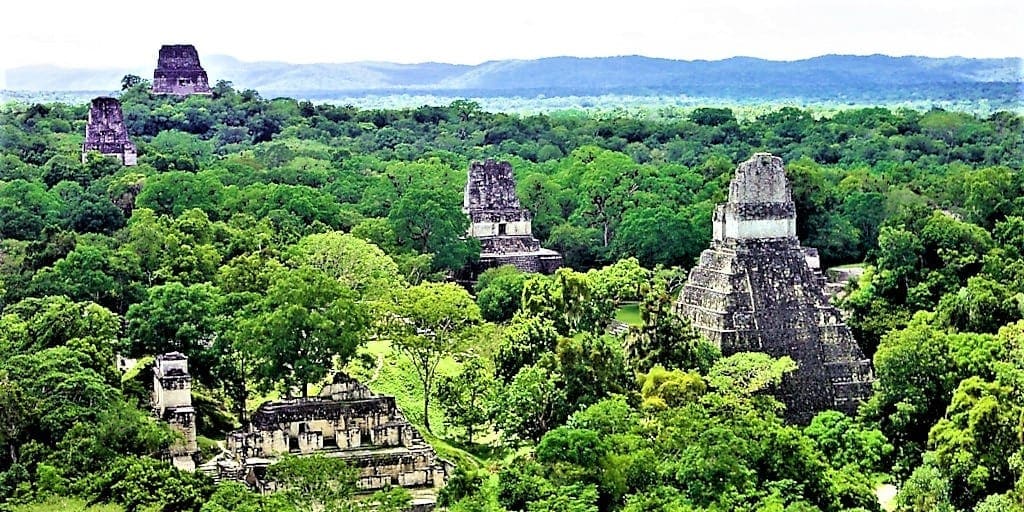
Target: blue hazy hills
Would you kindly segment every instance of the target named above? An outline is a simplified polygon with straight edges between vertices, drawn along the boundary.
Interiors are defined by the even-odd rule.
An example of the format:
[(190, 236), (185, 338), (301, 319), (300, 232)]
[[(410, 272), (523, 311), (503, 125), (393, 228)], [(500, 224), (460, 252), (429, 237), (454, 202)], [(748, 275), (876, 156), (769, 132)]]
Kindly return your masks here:
[[(434, 63), (404, 64), (377, 62), (294, 64), (279, 62), (243, 62), (228, 56), (212, 55), (202, 59), (211, 81), (230, 80), (236, 88), (254, 88), (266, 96), (278, 95), (329, 100), (333, 95), (422, 93), (457, 96), (590, 96), (606, 94), (675, 94), (736, 99), (773, 99), (796, 98), (839, 101), (960, 100), (985, 99), (1002, 103), (1020, 103), (1024, 95), (1024, 64), (1021, 58), (1000, 58), (996, 59), (829, 55), (794, 61), (774, 61), (747, 57), (690, 61), (631, 56), (590, 58), (558, 57), (529, 60), (501, 60), (472, 65)], [(128, 73), (150, 78), (153, 69), (77, 69), (48, 66), (32, 66), (6, 70), (6, 89), (25, 91), (97, 91), (118, 90), (121, 77)]]

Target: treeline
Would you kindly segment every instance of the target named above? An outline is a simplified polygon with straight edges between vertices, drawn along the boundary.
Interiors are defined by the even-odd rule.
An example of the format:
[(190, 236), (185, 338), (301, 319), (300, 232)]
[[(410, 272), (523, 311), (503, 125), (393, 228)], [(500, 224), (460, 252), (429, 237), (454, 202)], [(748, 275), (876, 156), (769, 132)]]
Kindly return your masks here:
[[(527, 449), (492, 478), (465, 465), (442, 500), (456, 510), (874, 510), (873, 485), (898, 481), (902, 510), (1003, 510), (1024, 498), (1021, 469), (1024, 398), (1024, 306), (1024, 119), (1009, 112), (980, 117), (943, 111), (858, 109), (824, 118), (790, 107), (743, 120), (727, 109), (666, 110), (651, 116), (552, 114), (521, 116), (487, 113), (471, 102), (403, 110), (368, 110), (260, 97), (219, 82), (212, 97), (154, 97), (143, 80), (122, 93), (127, 129), (139, 147), (139, 166), (125, 167), (94, 154), (80, 162), (86, 106), (9, 104), (0, 108), (0, 491), (6, 506), (69, 495), (136, 508), (231, 510), (231, 506), (277, 506), (233, 487), (217, 490), (200, 476), (180, 474), (153, 461), (174, 440), (170, 432), (148, 416), (147, 372), (116, 373), (113, 355), (145, 356), (176, 349), (190, 356), (201, 433), (215, 439), (245, 416), (247, 399), (268, 391), (300, 395), (340, 365), (359, 360), (359, 348), (374, 334), (417, 362), (425, 425), (440, 402), (445, 424), (432, 426), (448, 437)], [(798, 211), (798, 233), (830, 263), (868, 262), (868, 271), (846, 301), (858, 339), (876, 364), (877, 390), (856, 419), (825, 412), (807, 426), (785, 425), (765, 391), (793, 368), (791, 362), (744, 354), (723, 359), (669, 311), (677, 287), (709, 239), (712, 207), (723, 200), (735, 165), (761, 149), (785, 157)], [(500, 157), (514, 162), (522, 204), (534, 212), (534, 233), (572, 266), (551, 277), (527, 276), (507, 268), (487, 272), (472, 295), (443, 279), (479, 254), (460, 208), (469, 160)], [(642, 323), (623, 340), (604, 331), (617, 303), (641, 300)], [(452, 371), (433, 372), (441, 361), (455, 361)]]

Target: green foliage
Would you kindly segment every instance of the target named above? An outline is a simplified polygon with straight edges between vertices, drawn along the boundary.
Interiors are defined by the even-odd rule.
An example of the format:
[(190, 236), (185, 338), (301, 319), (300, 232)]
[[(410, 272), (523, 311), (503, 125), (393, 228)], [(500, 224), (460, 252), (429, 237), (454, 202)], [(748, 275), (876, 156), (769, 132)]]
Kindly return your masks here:
[(559, 388), (557, 384), (558, 375), (539, 366), (527, 366), (518, 372), (512, 380), (503, 390), (500, 396), (501, 407), (497, 408), (495, 422), (505, 438), (515, 441), (539, 441), (544, 433), (565, 420), (565, 412), (566, 400), (565, 391)]
[(816, 415), (804, 429), (804, 434), (812, 440), (831, 466), (838, 469), (852, 467), (858, 474), (871, 475), (878, 475), (886, 473), (888, 460), (894, 449), (882, 432), (859, 423), (854, 419), (836, 411), (825, 411)]
[(400, 245), (424, 253), (432, 253), (434, 269), (458, 270), (479, 257), (479, 242), (474, 239), (467, 239), (461, 236), (469, 229), (469, 219), (460, 209), (461, 199), (456, 193), (433, 190), (421, 190), (417, 189), (409, 192), (400, 199), (388, 213), (388, 218)]
[(146, 300), (130, 306), (126, 315), (127, 331), (131, 341), (130, 353), (138, 356), (178, 351), (188, 356), (193, 366), (201, 371), (192, 371), (203, 383), (213, 383), (210, 374), (201, 370), (212, 368), (206, 348), (211, 344), (216, 335), (221, 296), (217, 288), (208, 284), (200, 284), (185, 286), (180, 283), (173, 282), (149, 288)]
[(364, 299), (382, 299), (405, 286), (405, 282), (399, 273), (399, 269), (393, 260), (376, 246), (352, 235), (332, 232), (305, 236), (292, 249), (294, 266), (311, 266), (337, 279)]
[(628, 363), (635, 372), (646, 372), (656, 365), (660, 365), (675, 369), (695, 369), (706, 372), (720, 355), (720, 351), (716, 347), (700, 337), (673, 309), (676, 297), (665, 278), (656, 278), (653, 284), (642, 283), (641, 292), (642, 300), (639, 307), (642, 324), (631, 328), (626, 340), (625, 346)]
[(127, 512), (133, 512), (154, 506), (166, 511), (197, 511), (213, 492), (213, 484), (205, 475), (177, 470), (165, 462), (146, 457), (124, 457), (117, 460), (94, 481), (89, 483), (94, 502), (115, 502), (124, 506)]
[[(170, 508), (195, 509), (200, 502), (223, 509), (291, 510), (284, 493), (255, 497), (232, 487), (207, 500), (211, 489), (138, 457), (157, 454), (170, 438), (144, 411), (140, 378), (118, 378), (111, 364), (117, 346), (142, 354), (177, 349), (189, 354), (204, 429), (227, 398), (243, 419), (254, 383), (291, 391), (348, 362), (374, 325), (395, 323), (391, 342), (410, 358), (367, 370), (406, 407), (424, 399), (424, 423), (442, 420), (441, 407), (429, 407), (437, 383), (450, 404), (448, 436), (489, 414), (504, 440), (544, 445), (453, 501), (453, 510), (826, 510), (874, 508), (868, 490), (894, 465), (906, 509), (1004, 508), (1024, 496), (1019, 434), (1021, 339), (1016, 321), (1024, 317), (1024, 193), (1022, 117), (1009, 111), (982, 116), (932, 109), (845, 108), (831, 111), (772, 107), (579, 110), (522, 115), (486, 112), (477, 102), (460, 100), (441, 107), (370, 109), (263, 98), (220, 81), (211, 97), (176, 98), (149, 94), (147, 82), (127, 75), (121, 97), (127, 129), (140, 149), (140, 165), (130, 168), (96, 154), (79, 157), (85, 105), (7, 103), (0, 107), (0, 396), (0, 500), (49, 503), (72, 510), (86, 507), (57, 495), (87, 493), (90, 482), (107, 486), (95, 499), (152, 508), (182, 495)], [(781, 425), (770, 392), (790, 363), (744, 354), (723, 360), (670, 310), (680, 281), (709, 241), (713, 206), (724, 200), (734, 163), (763, 148), (784, 157), (798, 207), (797, 230), (805, 245), (819, 247), (824, 263), (866, 263), (867, 271), (845, 301), (854, 334), (876, 365), (876, 391), (857, 420), (825, 412), (803, 429)], [(459, 208), (468, 161), (498, 156), (514, 162), (521, 201), (533, 214), (534, 235), (563, 254), (567, 268), (548, 278), (497, 269), (478, 283), (476, 305), (462, 289), (425, 290), (476, 258), (479, 247), (464, 238), (468, 221)], [(617, 302), (638, 299), (642, 323), (621, 343), (603, 334)], [(476, 467), (481, 462), (431, 437), (436, 445)], [(372, 499), (399, 508), (406, 498), (398, 491)], [(484, 393), (492, 366), (498, 392)], [(649, 269), (658, 264), (683, 266), (684, 271)], [(482, 317), (508, 323), (477, 328)], [(374, 350), (389, 350), (389, 340), (377, 339)]]
[(342, 283), (319, 270), (309, 267), (281, 271), (276, 275), (262, 302), (261, 311), (250, 325), (251, 330), (262, 343), (257, 347), (261, 359), (258, 371), (264, 387), (268, 388), (277, 383), (284, 383), (287, 394), (298, 389), (304, 398), (308, 391), (308, 384), (324, 379), (336, 358), (343, 363), (354, 355), (369, 324), (368, 316), (363, 305), (355, 301), (354, 293)]
[(396, 299), (390, 329), (390, 333), (395, 346), (411, 360), (422, 385), (424, 400), (424, 426), (430, 433), (429, 412), (429, 402), (434, 390), (437, 367), (444, 357), (454, 354), (460, 345), (461, 337), (467, 329), (481, 321), (480, 310), (465, 290), (454, 284), (423, 283), (410, 288)]
[(327, 457), (317, 453), (303, 457), (287, 455), (283, 457), (267, 469), (267, 478), (276, 483), (285, 500), (300, 511), (338, 511), (343, 510), (356, 489), (357, 471), (339, 458)]
[(601, 331), (610, 319), (615, 306), (612, 298), (599, 287), (596, 276), (576, 272), (570, 269), (561, 268), (552, 276), (531, 276), (524, 284), (522, 304), (522, 311), (528, 315), (552, 321), (556, 330), (564, 337), (583, 332), (597, 333)]
[(780, 384), (785, 374), (796, 370), (796, 363), (788, 357), (774, 358), (763, 353), (755, 352), (741, 352), (716, 361), (708, 373), (707, 379), (710, 386), (724, 393), (745, 395), (749, 396), (774, 387)]
[(1019, 350), (1021, 337), (1012, 329), (1006, 329), (997, 336), (981, 334), (950, 334), (935, 325), (935, 314), (918, 313), (907, 328), (886, 336), (875, 355), (876, 388), (864, 411), (868, 418), (879, 422), (880, 429), (896, 447), (897, 471), (908, 475), (918, 464), (928, 438), (927, 431), (946, 415), (956, 389), (963, 380), (973, 376), (986, 380), (994, 378), (1000, 371), (1001, 361), (1011, 360)]
[(469, 354), (467, 362), (463, 365), (461, 373), (455, 377), (442, 376), (437, 384), (437, 397), (446, 414), (445, 425), (459, 427), (465, 430), (467, 442), (472, 444), (475, 432), (484, 427), (490, 415), (490, 401), (496, 384), (493, 374), (485, 366), (482, 358), (474, 354)]
[(494, 357), (495, 365), (495, 375), (507, 384), (523, 368), (538, 362), (543, 353), (554, 351), (559, 338), (553, 321), (521, 313), (516, 315), (504, 330), (501, 342)]
[(264, 498), (249, 490), (244, 483), (228, 481), (219, 483), (210, 498), (202, 506), (199, 512), (262, 512)]
[(511, 265), (505, 265), (489, 269), (480, 274), (474, 287), (482, 317), (486, 320), (494, 322), (509, 321), (520, 307), (524, 285), (528, 276)]
[(700, 375), (679, 370), (668, 370), (656, 364), (648, 373), (639, 376), (642, 405), (645, 409), (665, 409), (671, 407), (678, 407), (697, 401), (705, 392), (707, 387)]
[(949, 484), (942, 476), (937, 468), (931, 464), (926, 464), (915, 469), (905, 483), (897, 496), (897, 510), (909, 512), (952, 512), (956, 510), (950, 503), (950, 491)]

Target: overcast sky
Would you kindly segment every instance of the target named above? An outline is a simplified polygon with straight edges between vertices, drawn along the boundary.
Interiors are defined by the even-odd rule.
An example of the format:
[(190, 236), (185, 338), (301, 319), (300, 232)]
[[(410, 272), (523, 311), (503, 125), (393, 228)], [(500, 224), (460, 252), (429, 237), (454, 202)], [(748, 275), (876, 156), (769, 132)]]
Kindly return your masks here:
[(298, 63), (367, 61), (479, 63), (487, 60), (568, 55), (583, 56), (641, 55), (681, 59), (719, 59), (739, 55), (791, 61), (827, 53), (986, 57), (1024, 56), (1024, 0), (666, 0), (574, 1), (540, 0), (415, 1), (381, 0), (315, 2), (304, 0), (277, 1), (266, 7), (259, 1), (225, 2), (214, 0), (117, 0), (105, 2), (31, 0), (6, 2), (0, 8), (0, 68), (39, 64), (100, 68), (153, 67), (160, 44), (193, 43), (202, 55), (227, 54), (245, 61), (274, 60)]

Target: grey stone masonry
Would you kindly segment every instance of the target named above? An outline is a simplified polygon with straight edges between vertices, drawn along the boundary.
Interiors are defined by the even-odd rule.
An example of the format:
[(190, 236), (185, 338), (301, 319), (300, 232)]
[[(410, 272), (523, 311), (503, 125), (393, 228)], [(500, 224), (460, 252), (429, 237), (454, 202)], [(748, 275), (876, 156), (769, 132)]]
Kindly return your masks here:
[(523, 271), (550, 273), (561, 266), (562, 256), (554, 251), (542, 248), (539, 241), (532, 235), (532, 214), (521, 206), (516, 190), (516, 183), (511, 163), (488, 160), (482, 162), (472, 162), (469, 168), (464, 198), (463, 211), (469, 216), (471, 223), (468, 235), (481, 240), (481, 260), (471, 271), (472, 279), (485, 269), (507, 264), (513, 265)]
[(198, 452), (196, 433), (196, 413), (191, 401), (191, 377), (188, 371), (188, 358), (177, 351), (157, 356), (154, 368), (154, 386), (152, 400), (154, 414), (182, 434), (182, 440), (176, 442), (169, 448), (169, 455), (174, 466), (183, 470), (192, 471), (196, 470), (195, 457)]
[(208, 95), (212, 94), (209, 84), (207, 73), (201, 66), (197, 50), (193, 45), (163, 45), (159, 51), (157, 67), (154, 71), (153, 92), (157, 94), (169, 94), (183, 96), (195, 94)]
[(712, 246), (702, 253), (698, 264), (693, 268), (676, 304), (677, 313), (689, 320), (695, 329), (720, 348), (725, 356), (744, 351), (764, 352), (775, 357), (788, 356), (795, 360), (799, 368), (784, 379), (776, 395), (787, 407), (787, 420), (804, 423), (821, 410), (832, 409), (852, 413), (869, 394), (873, 377), (871, 367), (836, 308), (830, 304), (824, 290), (824, 280), (816, 250), (801, 247), (795, 233), (795, 208), (781, 158), (765, 153), (759, 153), (738, 167), (730, 186), (729, 202), (715, 207)]
[(122, 108), (118, 100), (110, 97), (97, 97), (91, 101), (86, 130), (86, 135), (81, 154), (82, 163), (86, 163), (87, 155), (90, 151), (96, 151), (103, 155), (116, 158), (123, 164), (129, 166), (137, 165), (137, 148), (129, 138), (124, 124)]
[[(364, 385), (340, 372), (315, 398), (283, 400), (263, 403), (256, 411), (245, 429), (230, 433), (226, 441), (226, 449), (234, 456), (233, 469), (224, 476), (235, 478), (259, 474), (256, 470), (287, 454), (304, 455), (318, 453), (328, 457), (341, 458), (358, 471), (357, 486), (360, 491), (370, 492), (392, 486), (399, 486), (421, 491), (438, 489), (444, 485), (453, 467), (450, 463), (439, 458), (434, 450), (407, 420), (397, 406), (394, 397), (376, 394)], [(265, 491), (270, 483), (257, 476), (251, 484)]]

